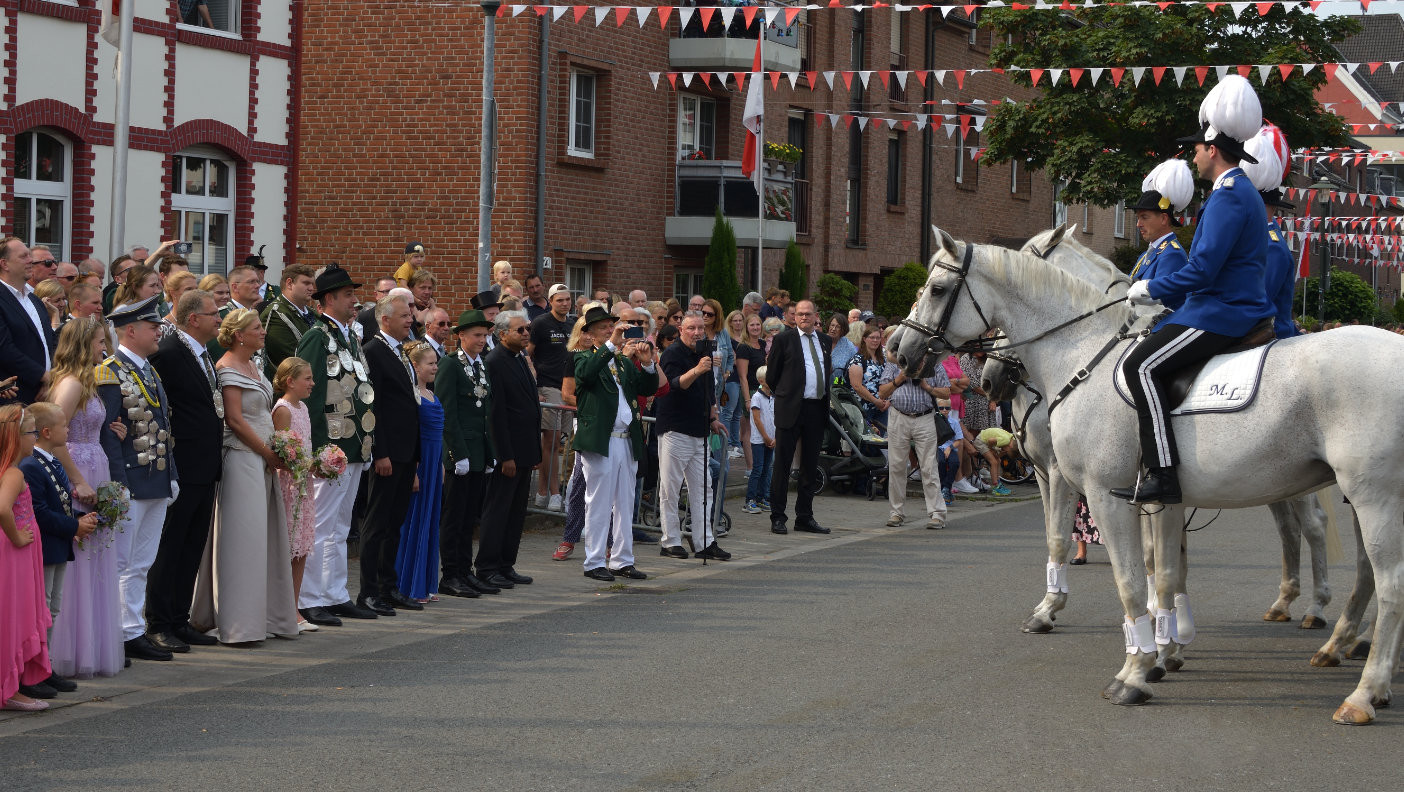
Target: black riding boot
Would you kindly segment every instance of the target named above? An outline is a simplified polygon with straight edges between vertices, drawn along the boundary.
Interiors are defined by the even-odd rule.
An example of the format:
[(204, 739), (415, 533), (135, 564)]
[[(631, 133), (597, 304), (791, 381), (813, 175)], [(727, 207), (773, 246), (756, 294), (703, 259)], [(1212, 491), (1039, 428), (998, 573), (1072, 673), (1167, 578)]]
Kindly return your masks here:
[(1135, 487), (1115, 488), (1110, 491), (1113, 496), (1129, 500), (1135, 504), (1158, 503), (1168, 505), (1181, 503), (1181, 492), (1175, 467), (1154, 467), (1148, 469), (1146, 474)]

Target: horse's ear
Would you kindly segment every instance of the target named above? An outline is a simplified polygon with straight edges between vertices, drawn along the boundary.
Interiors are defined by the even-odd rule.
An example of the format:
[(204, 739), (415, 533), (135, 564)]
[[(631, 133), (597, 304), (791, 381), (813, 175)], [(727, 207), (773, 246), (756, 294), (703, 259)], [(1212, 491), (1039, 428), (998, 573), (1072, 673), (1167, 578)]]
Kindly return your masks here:
[(953, 257), (957, 256), (957, 245), (956, 240), (943, 230), (933, 224), (931, 227), (934, 236), (940, 244), (943, 249)]
[(1044, 250), (1051, 250), (1057, 246), (1067, 234), (1076, 226), (1068, 223), (1063, 223), (1050, 232), (1047, 244)]
[(1066, 223), (1059, 228), (1059, 232), (1056, 238), (1061, 239), (1064, 231), (1068, 234), (1072, 234), (1077, 229), (1078, 225), (1075, 223)]

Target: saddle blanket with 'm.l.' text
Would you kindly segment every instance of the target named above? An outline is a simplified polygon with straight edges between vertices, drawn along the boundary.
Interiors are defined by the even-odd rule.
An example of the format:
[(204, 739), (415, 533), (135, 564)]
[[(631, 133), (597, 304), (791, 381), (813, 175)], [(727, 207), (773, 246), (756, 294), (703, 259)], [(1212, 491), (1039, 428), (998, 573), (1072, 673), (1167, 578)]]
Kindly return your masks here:
[[(1255, 399), (1266, 355), (1275, 342), (1239, 352), (1218, 355), (1207, 361), (1192, 382), (1184, 396), (1171, 411), (1172, 416), (1214, 412), (1231, 412), (1247, 408)], [(1119, 395), (1129, 404), (1133, 404), (1122, 370), (1126, 358), (1139, 342), (1139, 338), (1119, 358), (1114, 375), (1114, 382)], [(1171, 386), (1171, 400), (1184, 389)]]

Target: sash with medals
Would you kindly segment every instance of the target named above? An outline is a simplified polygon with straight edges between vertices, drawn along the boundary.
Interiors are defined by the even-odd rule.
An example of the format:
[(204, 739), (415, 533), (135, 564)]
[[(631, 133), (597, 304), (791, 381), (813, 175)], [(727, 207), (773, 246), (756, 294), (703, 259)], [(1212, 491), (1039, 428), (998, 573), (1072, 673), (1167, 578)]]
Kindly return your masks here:
[[(325, 406), (328, 438), (332, 440), (353, 439), (359, 430), (365, 434), (362, 438), (363, 457), (369, 458), (371, 442), (369, 435), (375, 428), (376, 418), (371, 406), (375, 399), (374, 387), (369, 381), (367, 367), (361, 358), (359, 345), (339, 342), (333, 325), (327, 327), (326, 391)], [(367, 408), (358, 419), (354, 399)], [(353, 320), (352, 327), (359, 329), (359, 324)]]
[(74, 516), (71, 500), (71, 496), (67, 488), (60, 483), (54, 471), (55, 461), (42, 456), (38, 456), (39, 460), (54, 489), (58, 493), (63, 510), (66, 516), (70, 517)]
[(136, 461), (139, 466), (154, 466), (159, 471), (165, 471), (168, 463), (166, 458), (170, 434), (156, 422), (152, 408), (160, 409), (162, 405), (158, 398), (160, 377), (152, 368), (151, 372), (155, 381), (150, 389), (134, 366), (119, 356), (111, 356), (104, 363), (114, 370), (122, 396), (122, 405), (132, 429), (127, 438), (136, 454)]
[(473, 372), (474, 368), (463, 349), (459, 349), (456, 354), (463, 366), (465, 375), (469, 381), (473, 385), (472, 394), (475, 398), (475, 407), (481, 408), (483, 405), (482, 400), (490, 395), (490, 385), (486, 375), (485, 368), (481, 363), (477, 366), (479, 373), (476, 377)]

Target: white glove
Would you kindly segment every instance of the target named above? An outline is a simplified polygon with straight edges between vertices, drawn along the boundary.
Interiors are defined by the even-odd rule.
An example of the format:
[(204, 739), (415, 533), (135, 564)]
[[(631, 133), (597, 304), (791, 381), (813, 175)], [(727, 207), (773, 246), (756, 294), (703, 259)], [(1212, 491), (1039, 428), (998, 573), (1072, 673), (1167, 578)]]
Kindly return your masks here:
[(180, 489), (178, 484), (176, 481), (172, 481), (170, 485), (170, 499), (173, 503), (178, 497)]
[(466, 459), (462, 459), (457, 461), (454, 466), (454, 475), (459, 476), (463, 476), (470, 472), (470, 460)]
[(1148, 282), (1144, 280), (1139, 280), (1132, 284), (1126, 295), (1128, 302), (1134, 305), (1147, 306), (1159, 304), (1159, 301), (1152, 297), (1149, 292)]

